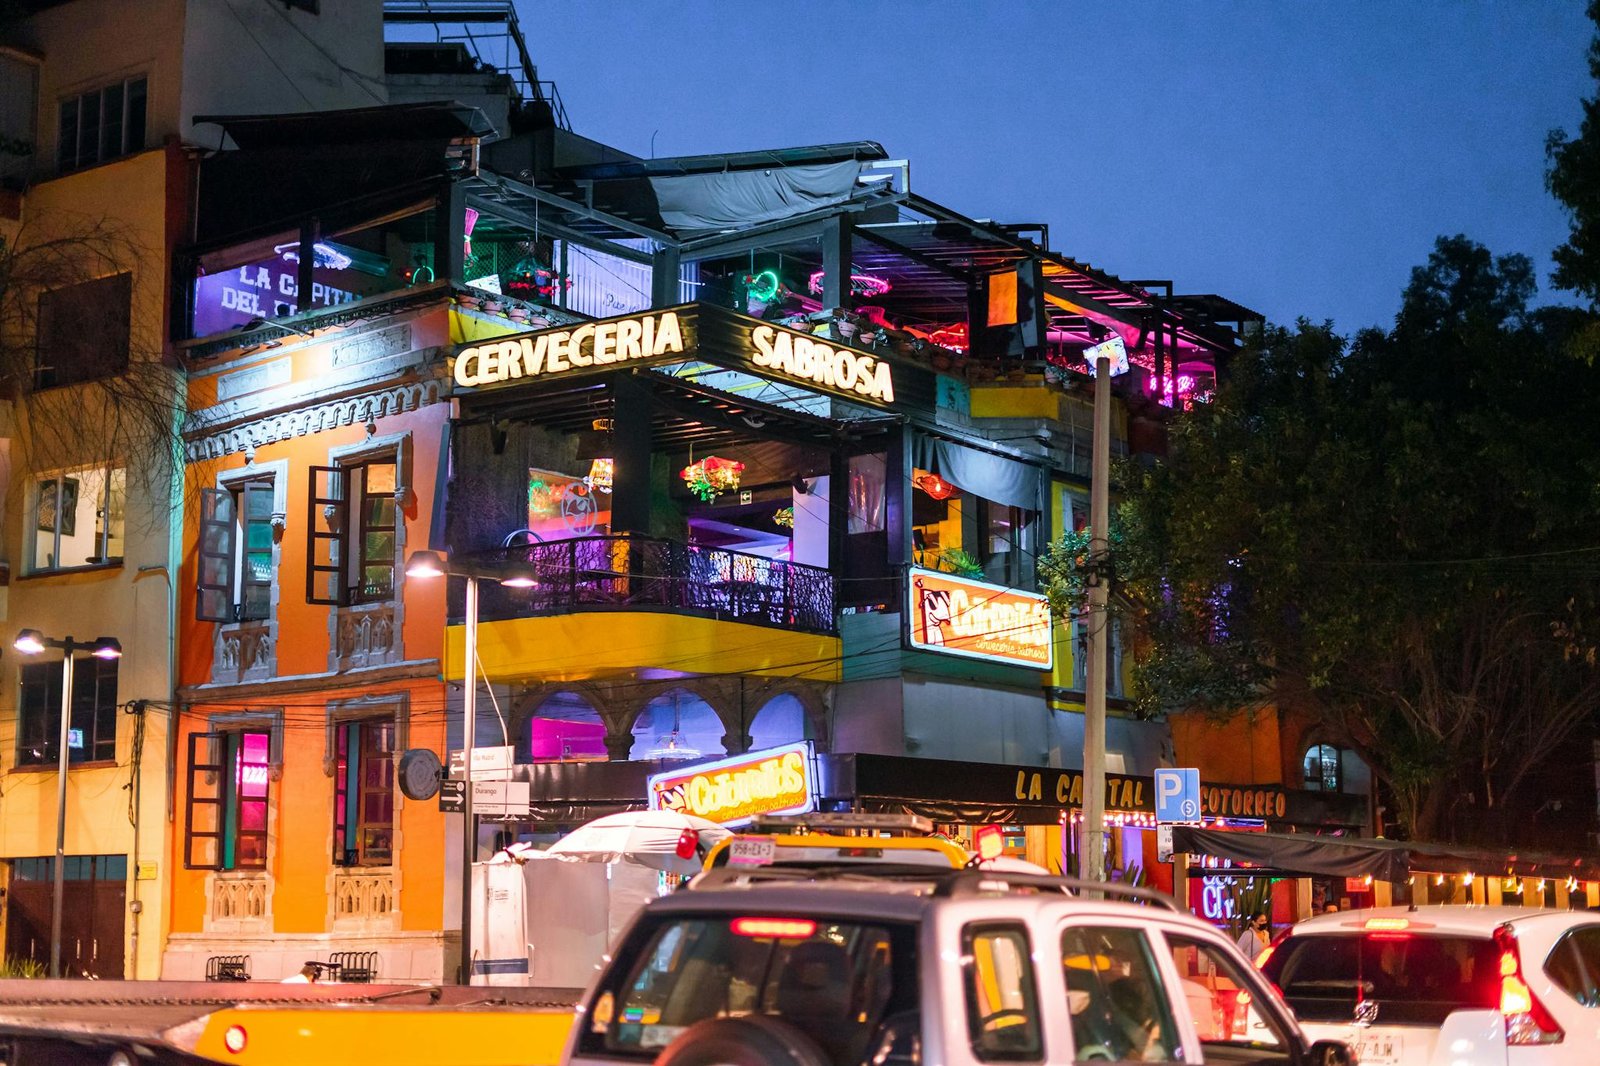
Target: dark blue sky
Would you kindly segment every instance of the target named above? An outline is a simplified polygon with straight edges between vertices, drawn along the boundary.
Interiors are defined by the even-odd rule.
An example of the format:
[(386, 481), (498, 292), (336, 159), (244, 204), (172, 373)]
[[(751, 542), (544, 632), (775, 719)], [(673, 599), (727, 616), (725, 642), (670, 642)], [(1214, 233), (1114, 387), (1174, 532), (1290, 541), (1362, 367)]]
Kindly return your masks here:
[(1128, 278), (1172, 278), (1180, 292), (1218, 292), (1279, 320), (1332, 318), (1341, 332), (1392, 321), (1404, 283), (1439, 234), (1464, 232), (1498, 252), (1531, 255), (1547, 300), (1550, 250), (1566, 236), (1564, 215), (1543, 189), (1543, 141), (1550, 127), (1577, 128), (1582, 96), (1595, 92), (1583, 59), (1593, 29), (1579, 0), (1325, 3), (1121, 0), (1116, 3), (889, 2), (791, 3), (618, 0), (558, 4), (518, 1), (540, 76), (556, 80), (576, 131), (642, 155), (671, 155), (869, 139), (911, 162), (912, 189), (971, 216), (1048, 224), (1055, 249)]

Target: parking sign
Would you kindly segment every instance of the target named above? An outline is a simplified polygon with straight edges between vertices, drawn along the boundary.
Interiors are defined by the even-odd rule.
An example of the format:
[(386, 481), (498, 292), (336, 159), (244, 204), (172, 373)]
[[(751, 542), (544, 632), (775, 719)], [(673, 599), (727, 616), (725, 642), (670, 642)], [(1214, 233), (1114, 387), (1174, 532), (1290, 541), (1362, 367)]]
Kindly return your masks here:
[(1198, 768), (1167, 768), (1154, 770), (1154, 782), (1156, 817), (1158, 823), (1200, 823), (1200, 783)]

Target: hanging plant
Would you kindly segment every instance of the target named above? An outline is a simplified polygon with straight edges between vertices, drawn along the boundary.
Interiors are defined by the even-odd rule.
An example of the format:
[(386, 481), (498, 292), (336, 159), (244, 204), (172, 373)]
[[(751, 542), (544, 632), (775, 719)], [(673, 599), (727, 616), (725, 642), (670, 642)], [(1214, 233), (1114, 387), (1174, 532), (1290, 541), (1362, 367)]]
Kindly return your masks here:
[(737, 490), (744, 467), (742, 462), (714, 456), (710, 456), (683, 468), (681, 476), (693, 494), (709, 504), (718, 494)]

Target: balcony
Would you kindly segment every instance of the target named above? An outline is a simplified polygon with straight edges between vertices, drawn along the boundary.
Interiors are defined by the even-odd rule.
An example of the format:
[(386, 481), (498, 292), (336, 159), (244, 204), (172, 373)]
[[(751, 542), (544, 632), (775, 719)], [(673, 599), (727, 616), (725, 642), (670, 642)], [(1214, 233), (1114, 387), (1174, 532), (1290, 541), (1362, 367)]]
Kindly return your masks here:
[[(538, 583), (534, 588), (514, 588), (485, 581), (480, 590), (480, 623), (589, 611), (662, 611), (830, 636), (836, 634), (834, 579), (828, 570), (755, 555), (636, 535), (586, 537), (459, 554), (454, 564), (491, 574), (529, 568)], [(450, 625), (460, 625), (465, 607), (461, 588), (451, 588)]]

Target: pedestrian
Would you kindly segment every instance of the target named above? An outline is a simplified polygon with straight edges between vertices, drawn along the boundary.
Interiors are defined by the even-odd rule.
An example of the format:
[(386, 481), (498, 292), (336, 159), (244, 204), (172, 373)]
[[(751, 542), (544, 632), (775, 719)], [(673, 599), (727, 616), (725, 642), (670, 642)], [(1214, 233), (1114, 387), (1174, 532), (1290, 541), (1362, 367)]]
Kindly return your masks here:
[(1253, 960), (1270, 945), (1269, 916), (1261, 911), (1250, 916), (1243, 931), (1238, 939), (1236, 947), (1249, 959)]

